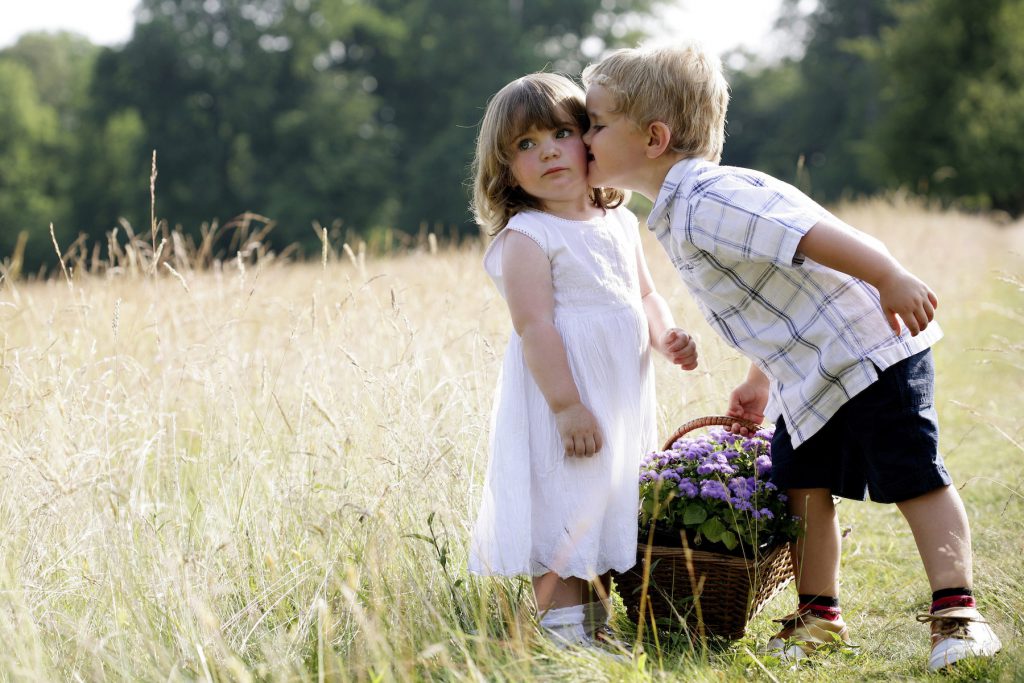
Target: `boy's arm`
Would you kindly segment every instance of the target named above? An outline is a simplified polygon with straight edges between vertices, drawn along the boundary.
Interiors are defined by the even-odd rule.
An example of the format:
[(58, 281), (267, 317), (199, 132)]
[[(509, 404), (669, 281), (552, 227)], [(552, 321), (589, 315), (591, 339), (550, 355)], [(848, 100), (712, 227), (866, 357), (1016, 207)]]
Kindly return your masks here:
[(663, 297), (656, 291), (642, 248), (638, 243), (636, 250), (637, 267), (641, 297), (648, 324), (652, 346), (672, 362), (685, 370), (695, 370), (698, 364), (698, 355), (695, 341), (684, 331), (676, 326), (671, 311)]
[[(726, 414), (731, 417), (743, 418), (758, 424), (762, 423), (764, 419), (764, 411), (767, 405), (769, 390), (769, 379), (757, 366), (752, 363), (749, 368), (747, 378), (733, 390), (730, 396), (729, 404)], [(738, 423), (734, 423), (729, 430), (733, 432), (746, 436), (750, 434), (749, 430)]]
[(894, 332), (899, 335), (901, 318), (913, 336), (924, 330), (933, 318), (938, 303), (935, 295), (927, 285), (907, 270), (891, 255), (881, 242), (856, 230), (846, 228), (827, 221), (819, 221), (804, 235), (799, 244), (798, 251), (821, 265), (849, 274), (874, 286), (879, 292), (882, 307)]
[(566, 455), (591, 456), (602, 448), (602, 438), (600, 428), (594, 415), (583, 405), (569, 365), (563, 341), (553, 322), (554, 300), (550, 263), (536, 243), (521, 233), (510, 231), (504, 238), (502, 258), (506, 297), (514, 328), (521, 338), (527, 366), (555, 416)]

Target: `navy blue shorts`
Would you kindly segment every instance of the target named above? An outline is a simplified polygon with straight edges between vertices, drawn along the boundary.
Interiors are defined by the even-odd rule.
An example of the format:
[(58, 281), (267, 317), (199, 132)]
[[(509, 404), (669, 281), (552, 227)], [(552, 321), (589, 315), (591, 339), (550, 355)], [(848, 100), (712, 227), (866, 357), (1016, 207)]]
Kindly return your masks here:
[(829, 488), (834, 495), (862, 501), (868, 495), (875, 502), (894, 503), (911, 499), (953, 483), (938, 450), (938, 429), (934, 398), (934, 369), (930, 348), (879, 372), (879, 379), (847, 402), (821, 429), (794, 450), (782, 417), (776, 425), (772, 446), (772, 481), (782, 489), (801, 488)]

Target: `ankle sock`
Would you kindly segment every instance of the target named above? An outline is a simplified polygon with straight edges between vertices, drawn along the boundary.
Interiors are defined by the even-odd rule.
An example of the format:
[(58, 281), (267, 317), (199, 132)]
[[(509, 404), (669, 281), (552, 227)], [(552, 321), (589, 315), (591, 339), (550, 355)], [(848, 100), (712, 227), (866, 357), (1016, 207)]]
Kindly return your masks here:
[(943, 589), (933, 592), (930, 612), (934, 613), (940, 610), (955, 607), (976, 607), (976, 603), (971, 589), (963, 587), (950, 588)]
[(560, 645), (581, 645), (586, 643), (588, 637), (583, 627), (584, 605), (576, 605), (568, 607), (549, 609), (538, 614), (540, 626), (545, 633)]
[(801, 594), (798, 597), (798, 613), (809, 613), (816, 617), (830, 621), (837, 621), (841, 616), (841, 610), (838, 597)]

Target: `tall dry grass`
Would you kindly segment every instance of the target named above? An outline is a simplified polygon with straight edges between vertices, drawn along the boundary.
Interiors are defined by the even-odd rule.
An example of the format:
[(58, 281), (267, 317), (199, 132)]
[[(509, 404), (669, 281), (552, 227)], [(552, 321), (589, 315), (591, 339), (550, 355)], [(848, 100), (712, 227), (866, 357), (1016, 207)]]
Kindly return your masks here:
[[(664, 643), (633, 667), (555, 652), (537, 640), (527, 620), (529, 589), (522, 580), (479, 581), (465, 575), (465, 541), (483, 474), (493, 387), (510, 326), (504, 304), (481, 270), (479, 243), (438, 250), (432, 242), (412, 253), (385, 258), (326, 244), (322, 262), (298, 265), (255, 248), (227, 261), (168, 260), (155, 237), (122, 244), (120, 256), (40, 282), (3, 281), (0, 304), (0, 678), (15, 680), (627, 680), (802, 676), (758, 655), (755, 644), (772, 628), (765, 618), (755, 623), (750, 640), (710, 653)], [(901, 259), (936, 287), (946, 339), (936, 348), (945, 449), (975, 524), (979, 595), (1007, 644), (1007, 654), (984, 674), (1011, 680), (1024, 672), (1019, 639), (1024, 615), (1024, 423), (1022, 413), (1022, 231), (1000, 229), (982, 219), (880, 201), (839, 208), (844, 219), (882, 238)], [(909, 533), (888, 507), (843, 504), (843, 523), (853, 528), (843, 552), (847, 617), (865, 643), (864, 656), (835, 662), (835, 678), (922, 676), (926, 639), (911, 616), (928, 595)], [(658, 364), (659, 420), (665, 432), (687, 417), (718, 412), (745, 365), (703, 324), (656, 242), (646, 241), (656, 283), (701, 344), (701, 369), (685, 375)], [(771, 607), (781, 615), (789, 606), (787, 597)]]

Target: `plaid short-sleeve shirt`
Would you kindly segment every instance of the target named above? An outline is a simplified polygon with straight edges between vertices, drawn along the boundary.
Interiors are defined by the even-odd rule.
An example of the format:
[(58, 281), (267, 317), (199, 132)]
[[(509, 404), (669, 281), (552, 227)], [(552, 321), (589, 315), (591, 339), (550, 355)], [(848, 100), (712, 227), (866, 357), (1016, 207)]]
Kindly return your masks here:
[(663, 184), (647, 221), (710, 324), (724, 340), (754, 362), (771, 379), (767, 417), (774, 420), (783, 415), (795, 448), (822, 427), (845, 402), (878, 379), (878, 372), (934, 344), (943, 334), (935, 321), (915, 338), (904, 328), (901, 336), (894, 335), (882, 311), (877, 290), (868, 283), (805, 258), (797, 250), (801, 238), (822, 218), (842, 226), (840, 221), (793, 186), (756, 171), (722, 166), (700, 159), (687, 159), (673, 166)]

